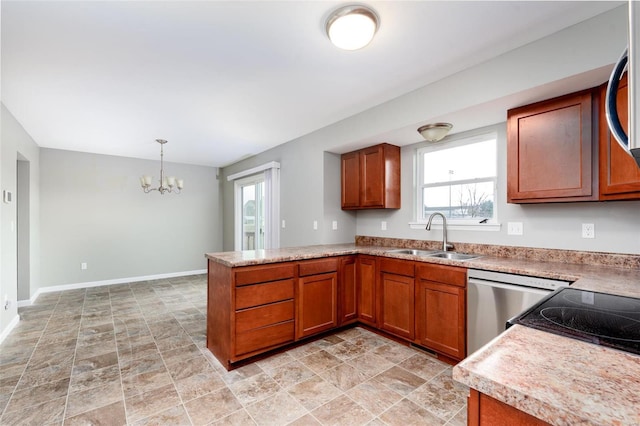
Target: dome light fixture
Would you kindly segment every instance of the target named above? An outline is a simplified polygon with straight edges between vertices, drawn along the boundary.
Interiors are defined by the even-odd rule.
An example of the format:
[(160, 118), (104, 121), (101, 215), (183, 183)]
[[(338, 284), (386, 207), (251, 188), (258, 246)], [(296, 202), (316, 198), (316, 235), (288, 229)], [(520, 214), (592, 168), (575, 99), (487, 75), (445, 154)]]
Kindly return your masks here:
[(364, 47), (370, 43), (378, 28), (379, 24), (379, 20), (377, 14), (370, 8), (360, 5), (349, 5), (340, 8), (331, 13), (326, 23), (326, 33), (333, 44), (337, 47), (346, 50), (356, 50)]
[(431, 142), (435, 142), (439, 141), (444, 138), (451, 129), (454, 126), (450, 123), (439, 122), (441, 123), (436, 123), (424, 125), (417, 129), (418, 133), (427, 141)]

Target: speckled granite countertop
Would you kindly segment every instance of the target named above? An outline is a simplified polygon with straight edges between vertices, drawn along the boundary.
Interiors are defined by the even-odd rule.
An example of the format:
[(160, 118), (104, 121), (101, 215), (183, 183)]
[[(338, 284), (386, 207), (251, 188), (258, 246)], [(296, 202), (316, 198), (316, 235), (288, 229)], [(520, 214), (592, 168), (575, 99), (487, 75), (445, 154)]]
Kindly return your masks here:
[[(588, 264), (572, 263), (580, 254), (573, 255), (567, 251), (564, 260), (556, 255), (553, 262), (537, 260), (503, 257), (485, 254), (480, 246), (464, 251), (482, 254), (480, 258), (464, 261), (459, 261), (395, 253), (389, 251), (399, 247), (347, 244), (331, 244), (264, 250), (209, 253), (205, 254), (206, 258), (230, 267), (246, 266), (289, 261), (305, 260), (323, 257), (348, 255), (358, 253), (464, 267), (556, 279), (574, 282), (573, 287), (640, 298), (640, 268), (605, 266), (601, 264)], [(430, 246), (421, 248), (438, 249)]]
[[(640, 356), (635, 355), (516, 325), (458, 364), (453, 371), (454, 379), (490, 396), (555, 425), (640, 425)], [(638, 256), (536, 249), (525, 258), (507, 256), (522, 253), (507, 248), (458, 244), (456, 250), (484, 254), (480, 258), (462, 262), (393, 253), (389, 253), (389, 240), (380, 241), (366, 237), (357, 244), (322, 245), (257, 251), (213, 253), (205, 254), (208, 259), (233, 267), (360, 253), (518, 274), (574, 281), (571, 287), (640, 298), (640, 273)], [(408, 244), (402, 240), (390, 240), (394, 247), (404, 247), (438, 249), (432, 243)], [(553, 259), (552, 263), (539, 259)]]
[(453, 368), (453, 379), (554, 425), (640, 425), (640, 356), (560, 336), (519, 325), (515, 325), (478, 351), (471, 355)]

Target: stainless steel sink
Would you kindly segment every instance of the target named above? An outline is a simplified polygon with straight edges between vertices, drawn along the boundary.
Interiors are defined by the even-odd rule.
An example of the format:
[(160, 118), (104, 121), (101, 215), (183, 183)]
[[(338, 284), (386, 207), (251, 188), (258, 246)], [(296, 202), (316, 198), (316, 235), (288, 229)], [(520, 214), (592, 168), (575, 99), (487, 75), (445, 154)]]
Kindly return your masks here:
[(429, 250), (407, 249), (395, 249), (391, 250), (388, 250), (387, 253), (402, 254), (426, 257), (439, 258), (462, 261), (474, 259), (481, 257), (480, 255), (463, 253), (455, 252), (445, 252), (438, 250)]
[(393, 249), (395, 250), (390, 250), (386, 252), (388, 253), (403, 254), (419, 256), (431, 256), (431, 255), (439, 253), (439, 251), (433, 250), (429, 250), (407, 249)]
[(480, 257), (480, 255), (462, 253), (452, 252), (441, 252), (429, 255), (428, 257), (439, 258), (462, 261), (474, 259)]

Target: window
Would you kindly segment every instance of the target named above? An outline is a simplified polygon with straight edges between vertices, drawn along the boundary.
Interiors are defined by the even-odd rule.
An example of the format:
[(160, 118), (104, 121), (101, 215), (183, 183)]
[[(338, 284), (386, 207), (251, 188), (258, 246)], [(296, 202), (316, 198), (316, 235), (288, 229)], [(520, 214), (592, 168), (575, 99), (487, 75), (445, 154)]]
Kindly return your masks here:
[(234, 181), (235, 193), (235, 250), (251, 250), (279, 248), (279, 176), (280, 166), (276, 161), (226, 177), (230, 181)]
[(432, 213), (441, 211), (447, 218), (448, 224), (467, 225), (496, 222), (496, 179), (497, 169), (496, 134), (493, 133), (421, 148), (417, 152), (417, 222), (425, 222)]

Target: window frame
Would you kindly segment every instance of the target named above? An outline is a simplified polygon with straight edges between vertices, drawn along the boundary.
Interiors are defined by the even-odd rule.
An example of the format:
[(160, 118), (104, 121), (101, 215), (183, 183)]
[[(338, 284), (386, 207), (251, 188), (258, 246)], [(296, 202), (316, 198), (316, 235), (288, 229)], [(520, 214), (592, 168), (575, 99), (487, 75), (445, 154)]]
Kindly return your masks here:
[[(410, 222), (410, 227), (414, 229), (425, 229), (428, 218), (424, 216), (424, 207), (423, 196), (425, 188), (447, 186), (448, 182), (439, 182), (423, 183), (424, 171), (424, 157), (425, 153), (440, 151), (495, 139), (496, 170), (492, 177), (482, 177), (449, 181), (454, 185), (459, 184), (488, 182), (492, 182), (494, 187), (493, 200), (493, 217), (485, 223), (479, 223), (480, 219), (447, 219), (447, 229), (495, 231), (500, 230), (498, 203), (499, 196), (497, 183), (498, 175), (498, 131), (489, 131), (480, 134), (452, 139), (447, 138), (443, 141), (420, 146), (416, 148), (414, 174), (414, 221)], [(434, 221), (434, 228), (442, 228), (441, 221)]]

